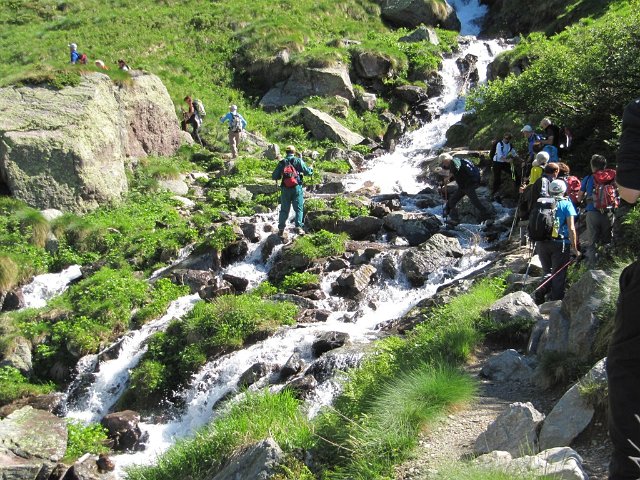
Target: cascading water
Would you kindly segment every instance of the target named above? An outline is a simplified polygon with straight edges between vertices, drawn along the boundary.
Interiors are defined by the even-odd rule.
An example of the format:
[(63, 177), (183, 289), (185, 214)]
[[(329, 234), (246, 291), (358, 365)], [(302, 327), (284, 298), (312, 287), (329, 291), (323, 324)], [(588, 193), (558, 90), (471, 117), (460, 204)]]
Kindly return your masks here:
[[(332, 312), (327, 321), (282, 329), (268, 339), (209, 362), (192, 378), (183, 398), (185, 407), (180, 416), (163, 424), (142, 423), (140, 427), (150, 433), (146, 451), (115, 456), (118, 477), (124, 476), (123, 468), (129, 465), (150, 463), (178, 439), (192, 435), (196, 429), (208, 423), (217, 413), (212, 409), (218, 401), (237, 392), (240, 376), (256, 363), (261, 362), (271, 366), (282, 365), (296, 352), (309, 365), (314, 361), (311, 345), (321, 332), (347, 332), (352, 345), (366, 344), (379, 335), (375, 328), (380, 322), (400, 317), (420, 300), (433, 295), (439, 286), (480, 267), (486, 254), (478, 247), (466, 244), (466, 256), (457, 267), (440, 270), (429, 277), (423, 287), (413, 288), (402, 278), (385, 282), (369, 288), (355, 311), (349, 309), (343, 301), (330, 295), (331, 284), (339, 273), (332, 273), (323, 278), (322, 287), (328, 298), (317, 302), (318, 307)], [(443, 95), (433, 100), (434, 120), (406, 136), (393, 153), (370, 161), (361, 173), (350, 176), (345, 182), (346, 189), (353, 192), (369, 180), (384, 193), (416, 193), (426, 186), (419, 182), (420, 163), (437, 152), (444, 145), (446, 129), (461, 118), (464, 111), (464, 93), (466, 85), (458, 80), (460, 73), (455, 60), (470, 53), (478, 57), (477, 68), (482, 82), (485, 78), (486, 65), (502, 48), (494, 41), (478, 41), (474, 38), (467, 38), (461, 53), (444, 61), (442, 72), (445, 88)], [(184, 315), (197, 299), (195, 295), (175, 300), (167, 314), (124, 340), (117, 359), (101, 362), (87, 393), (69, 409), (69, 416), (86, 421), (98, 420), (115, 404), (124, 389), (131, 368), (135, 366), (144, 352), (144, 343), (151, 333), (165, 327), (171, 319)], [(262, 261), (261, 254), (267, 223), (274, 225), (276, 213), (254, 217), (260, 241), (251, 245), (246, 260), (226, 268), (224, 272), (247, 279), (251, 288), (266, 278), (270, 266)], [(458, 0), (452, 2), (463, 24), (462, 35), (478, 34), (476, 22), (485, 12), (476, 0)], [(339, 385), (329, 378), (319, 384), (307, 402), (307, 413), (312, 416), (324, 405), (328, 405), (339, 391)], [(250, 388), (258, 388), (269, 385), (276, 390), (278, 373), (263, 378)], [(354, 366), (360, 355), (356, 349), (335, 361)], [(390, 255), (400, 255), (391, 250)]]
[(40, 308), (46, 306), (47, 302), (54, 297), (63, 293), (71, 282), (82, 276), (80, 266), (74, 265), (58, 273), (38, 275), (29, 284), (24, 286), (22, 290), (24, 297), (25, 308)]

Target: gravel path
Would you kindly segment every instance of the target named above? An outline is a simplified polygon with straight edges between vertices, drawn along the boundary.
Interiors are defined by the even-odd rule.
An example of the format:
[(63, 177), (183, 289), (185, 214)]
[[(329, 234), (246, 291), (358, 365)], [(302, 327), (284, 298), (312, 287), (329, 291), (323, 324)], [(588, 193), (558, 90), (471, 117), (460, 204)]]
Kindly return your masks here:
[[(478, 395), (475, 402), (456, 412), (450, 414), (444, 418), (432, 429), (421, 434), (418, 446), (412, 459), (397, 467), (395, 480), (430, 480), (436, 478), (435, 474), (442, 465), (473, 457), (473, 448), (476, 439), (499, 414), (512, 402), (531, 402), (537, 410), (547, 414), (564, 392), (545, 392), (531, 385), (518, 382), (495, 382), (480, 378)], [(607, 436), (605, 419), (596, 418), (588, 429), (571, 446), (583, 457), (585, 469), (589, 475), (590, 480), (606, 480), (607, 465), (611, 446)], [(467, 366), (468, 372), (476, 377), (487, 358), (500, 352), (485, 350), (478, 353), (476, 358)]]

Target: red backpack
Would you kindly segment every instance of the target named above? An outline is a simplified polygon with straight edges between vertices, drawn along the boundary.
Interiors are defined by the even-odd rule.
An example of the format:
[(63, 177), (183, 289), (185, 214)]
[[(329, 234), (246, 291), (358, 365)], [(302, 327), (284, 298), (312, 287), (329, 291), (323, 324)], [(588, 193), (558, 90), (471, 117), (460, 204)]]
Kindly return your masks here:
[(592, 195), (593, 205), (596, 209), (601, 211), (613, 209), (619, 207), (619, 200), (615, 184), (616, 171), (612, 169), (604, 169), (593, 173), (593, 191)]
[(574, 176), (569, 176), (565, 178), (565, 182), (567, 185), (567, 194), (569, 198), (575, 206), (578, 205), (578, 194), (580, 191), (581, 186), (581, 182), (578, 177)]
[(291, 161), (286, 161), (285, 166), (283, 170), (283, 185), (288, 188), (293, 188), (299, 185), (299, 174)]

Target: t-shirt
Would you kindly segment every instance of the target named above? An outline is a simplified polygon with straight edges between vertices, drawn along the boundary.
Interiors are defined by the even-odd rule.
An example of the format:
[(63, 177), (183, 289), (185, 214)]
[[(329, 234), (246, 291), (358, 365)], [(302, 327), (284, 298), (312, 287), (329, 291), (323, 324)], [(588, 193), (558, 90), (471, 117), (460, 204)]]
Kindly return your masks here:
[(586, 204), (585, 211), (594, 211), (596, 210), (593, 204), (592, 197), (594, 186), (594, 182), (593, 175), (588, 175), (583, 178), (581, 185), (580, 191), (585, 192), (586, 196), (585, 197), (587, 200)]
[(569, 233), (567, 223), (567, 217), (576, 217), (577, 213), (573, 204), (568, 198), (563, 198), (557, 202), (556, 209), (556, 217), (558, 220), (559, 227), (558, 232), (559, 234), (565, 242), (569, 242)]
[(500, 163), (507, 163), (507, 159), (515, 155), (516, 153), (512, 146), (510, 142), (499, 141), (496, 145), (496, 153), (493, 161)]

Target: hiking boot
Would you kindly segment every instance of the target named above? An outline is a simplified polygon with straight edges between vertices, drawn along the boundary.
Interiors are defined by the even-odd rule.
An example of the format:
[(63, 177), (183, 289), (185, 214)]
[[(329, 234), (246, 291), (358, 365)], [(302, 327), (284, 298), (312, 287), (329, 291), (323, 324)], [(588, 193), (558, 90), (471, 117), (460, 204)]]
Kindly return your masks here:
[(301, 235), (305, 235), (306, 232), (305, 231), (302, 227), (296, 227), (294, 231), (297, 234), (303, 236)]
[(285, 235), (285, 230), (283, 229), (279, 229), (278, 232), (278, 236), (280, 237), (284, 237)]

